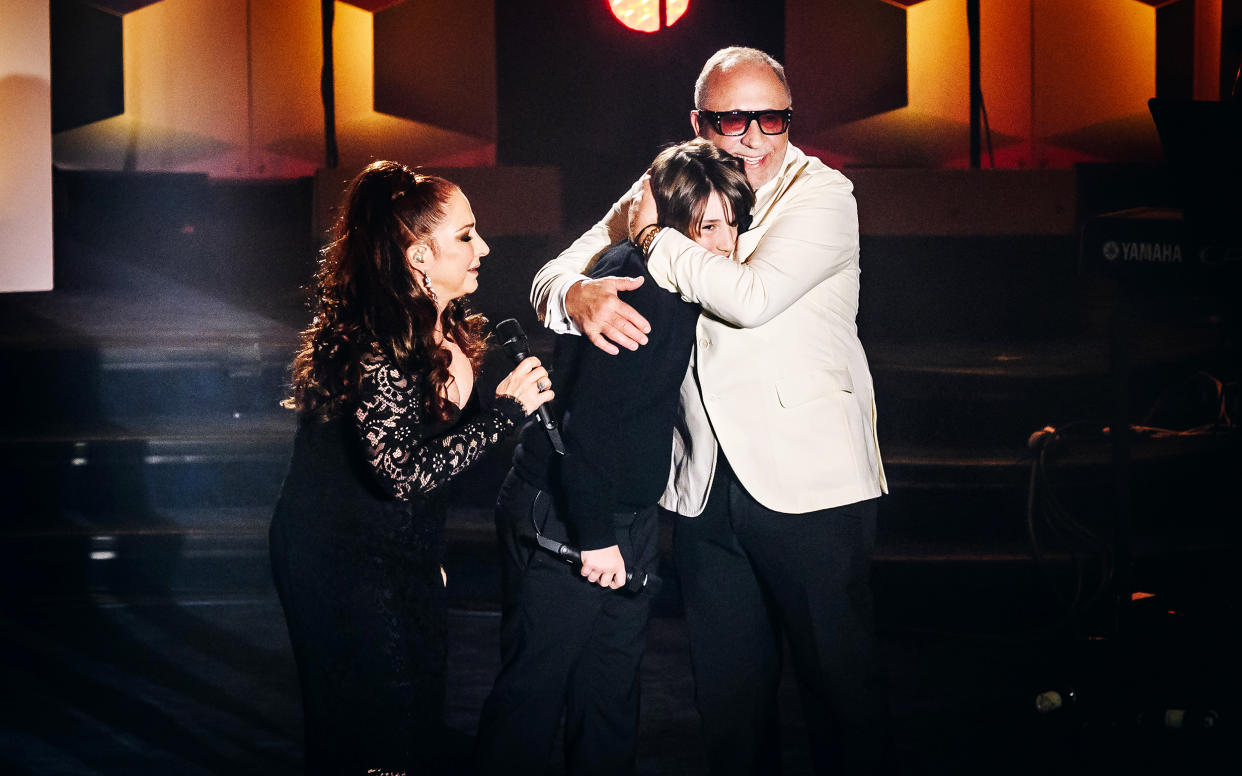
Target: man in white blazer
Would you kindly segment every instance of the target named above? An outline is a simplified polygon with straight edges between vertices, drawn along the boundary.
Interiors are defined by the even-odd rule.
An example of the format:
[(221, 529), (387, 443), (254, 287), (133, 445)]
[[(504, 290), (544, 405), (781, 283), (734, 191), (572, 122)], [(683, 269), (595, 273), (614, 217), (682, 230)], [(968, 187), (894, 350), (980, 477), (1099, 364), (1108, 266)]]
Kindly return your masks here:
[(788, 143), (792, 102), (782, 66), (761, 51), (733, 46), (710, 57), (695, 85), (694, 131), (742, 160), (757, 197), (749, 230), (740, 236), (733, 260), (709, 253), (679, 231), (652, 228), (654, 208), (642, 179), (596, 225), (535, 275), (531, 300), (550, 329), (583, 333), (606, 352), (643, 345), (648, 324), (617, 296), (642, 279), (610, 278), (588, 281), (580, 273), (604, 248), (628, 236), (645, 247), (650, 275), (662, 286), (701, 306), (696, 351), (682, 388), (682, 410), (663, 507), (677, 513), (674, 552), (685, 605), (699, 707), (712, 772), (779, 772), (776, 701), (783, 633), (790, 641), (817, 771), (869, 771), (882, 755), (886, 699), (875, 647), (869, 572), (875, 533), (875, 501), (887, 489), (877, 441), (872, 380), (856, 327), (859, 286), (859, 240), (853, 186), (843, 175)]

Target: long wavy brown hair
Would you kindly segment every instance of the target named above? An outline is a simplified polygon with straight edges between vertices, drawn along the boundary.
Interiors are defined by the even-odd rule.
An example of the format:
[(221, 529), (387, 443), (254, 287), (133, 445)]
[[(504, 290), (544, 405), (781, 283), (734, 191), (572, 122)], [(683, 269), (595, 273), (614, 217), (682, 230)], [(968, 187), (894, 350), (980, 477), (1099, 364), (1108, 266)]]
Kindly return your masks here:
[[(423, 410), (430, 417), (444, 422), (455, 416), (456, 406), (447, 398), (452, 354), (435, 340), (436, 307), (405, 255), (411, 244), (422, 243), (437, 251), (432, 232), (445, 218), (447, 201), (459, 187), (444, 178), (416, 173), (398, 162), (378, 161), (367, 166), (348, 185), (329, 245), (323, 250), (313, 284), (314, 319), (302, 333), (292, 369), (292, 395), (283, 405), (325, 421), (347, 412), (357, 400), (362, 356), (376, 349), (409, 378), (423, 382)], [(440, 316), (441, 331), (463, 350), (477, 375), (487, 347), (486, 318), (470, 313), (463, 299), (450, 301)]]

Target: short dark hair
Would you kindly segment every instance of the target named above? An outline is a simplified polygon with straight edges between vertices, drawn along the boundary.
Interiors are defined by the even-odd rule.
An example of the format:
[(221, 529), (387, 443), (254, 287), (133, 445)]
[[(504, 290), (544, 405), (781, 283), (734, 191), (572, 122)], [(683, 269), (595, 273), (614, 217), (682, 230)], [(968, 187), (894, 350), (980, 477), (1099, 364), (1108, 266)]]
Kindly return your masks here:
[(656, 157), (651, 166), (651, 182), (658, 224), (676, 229), (691, 237), (697, 236), (702, 216), (713, 192), (721, 195), (731, 221), (742, 231), (748, 226), (755, 195), (747, 180), (742, 162), (705, 139), (697, 138), (665, 149)]

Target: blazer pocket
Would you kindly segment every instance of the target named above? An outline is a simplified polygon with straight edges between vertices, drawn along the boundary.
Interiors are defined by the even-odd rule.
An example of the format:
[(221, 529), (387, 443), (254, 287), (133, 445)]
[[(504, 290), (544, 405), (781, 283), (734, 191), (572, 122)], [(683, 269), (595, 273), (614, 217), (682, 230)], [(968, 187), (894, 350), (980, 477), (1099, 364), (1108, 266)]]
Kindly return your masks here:
[(782, 407), (791, 408), (804, 404), (815, 399), (827, 396), (834, 392), (853, 393), (852, 379), (847, 369), (818, 370), (805, 375), (783, 379), (775, 383), (778, 400)]

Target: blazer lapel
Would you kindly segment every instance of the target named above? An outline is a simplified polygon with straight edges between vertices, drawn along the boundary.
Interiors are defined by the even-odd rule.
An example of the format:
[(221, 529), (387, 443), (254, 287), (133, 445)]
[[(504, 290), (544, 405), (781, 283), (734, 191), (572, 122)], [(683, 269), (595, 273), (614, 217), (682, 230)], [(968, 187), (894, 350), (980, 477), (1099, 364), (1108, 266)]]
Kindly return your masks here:
[(738, 236), (734, 254), (734, 259), (739, 263), (746, 263), (762, 238), (769, 226), (765, 225), (755, 226)]

